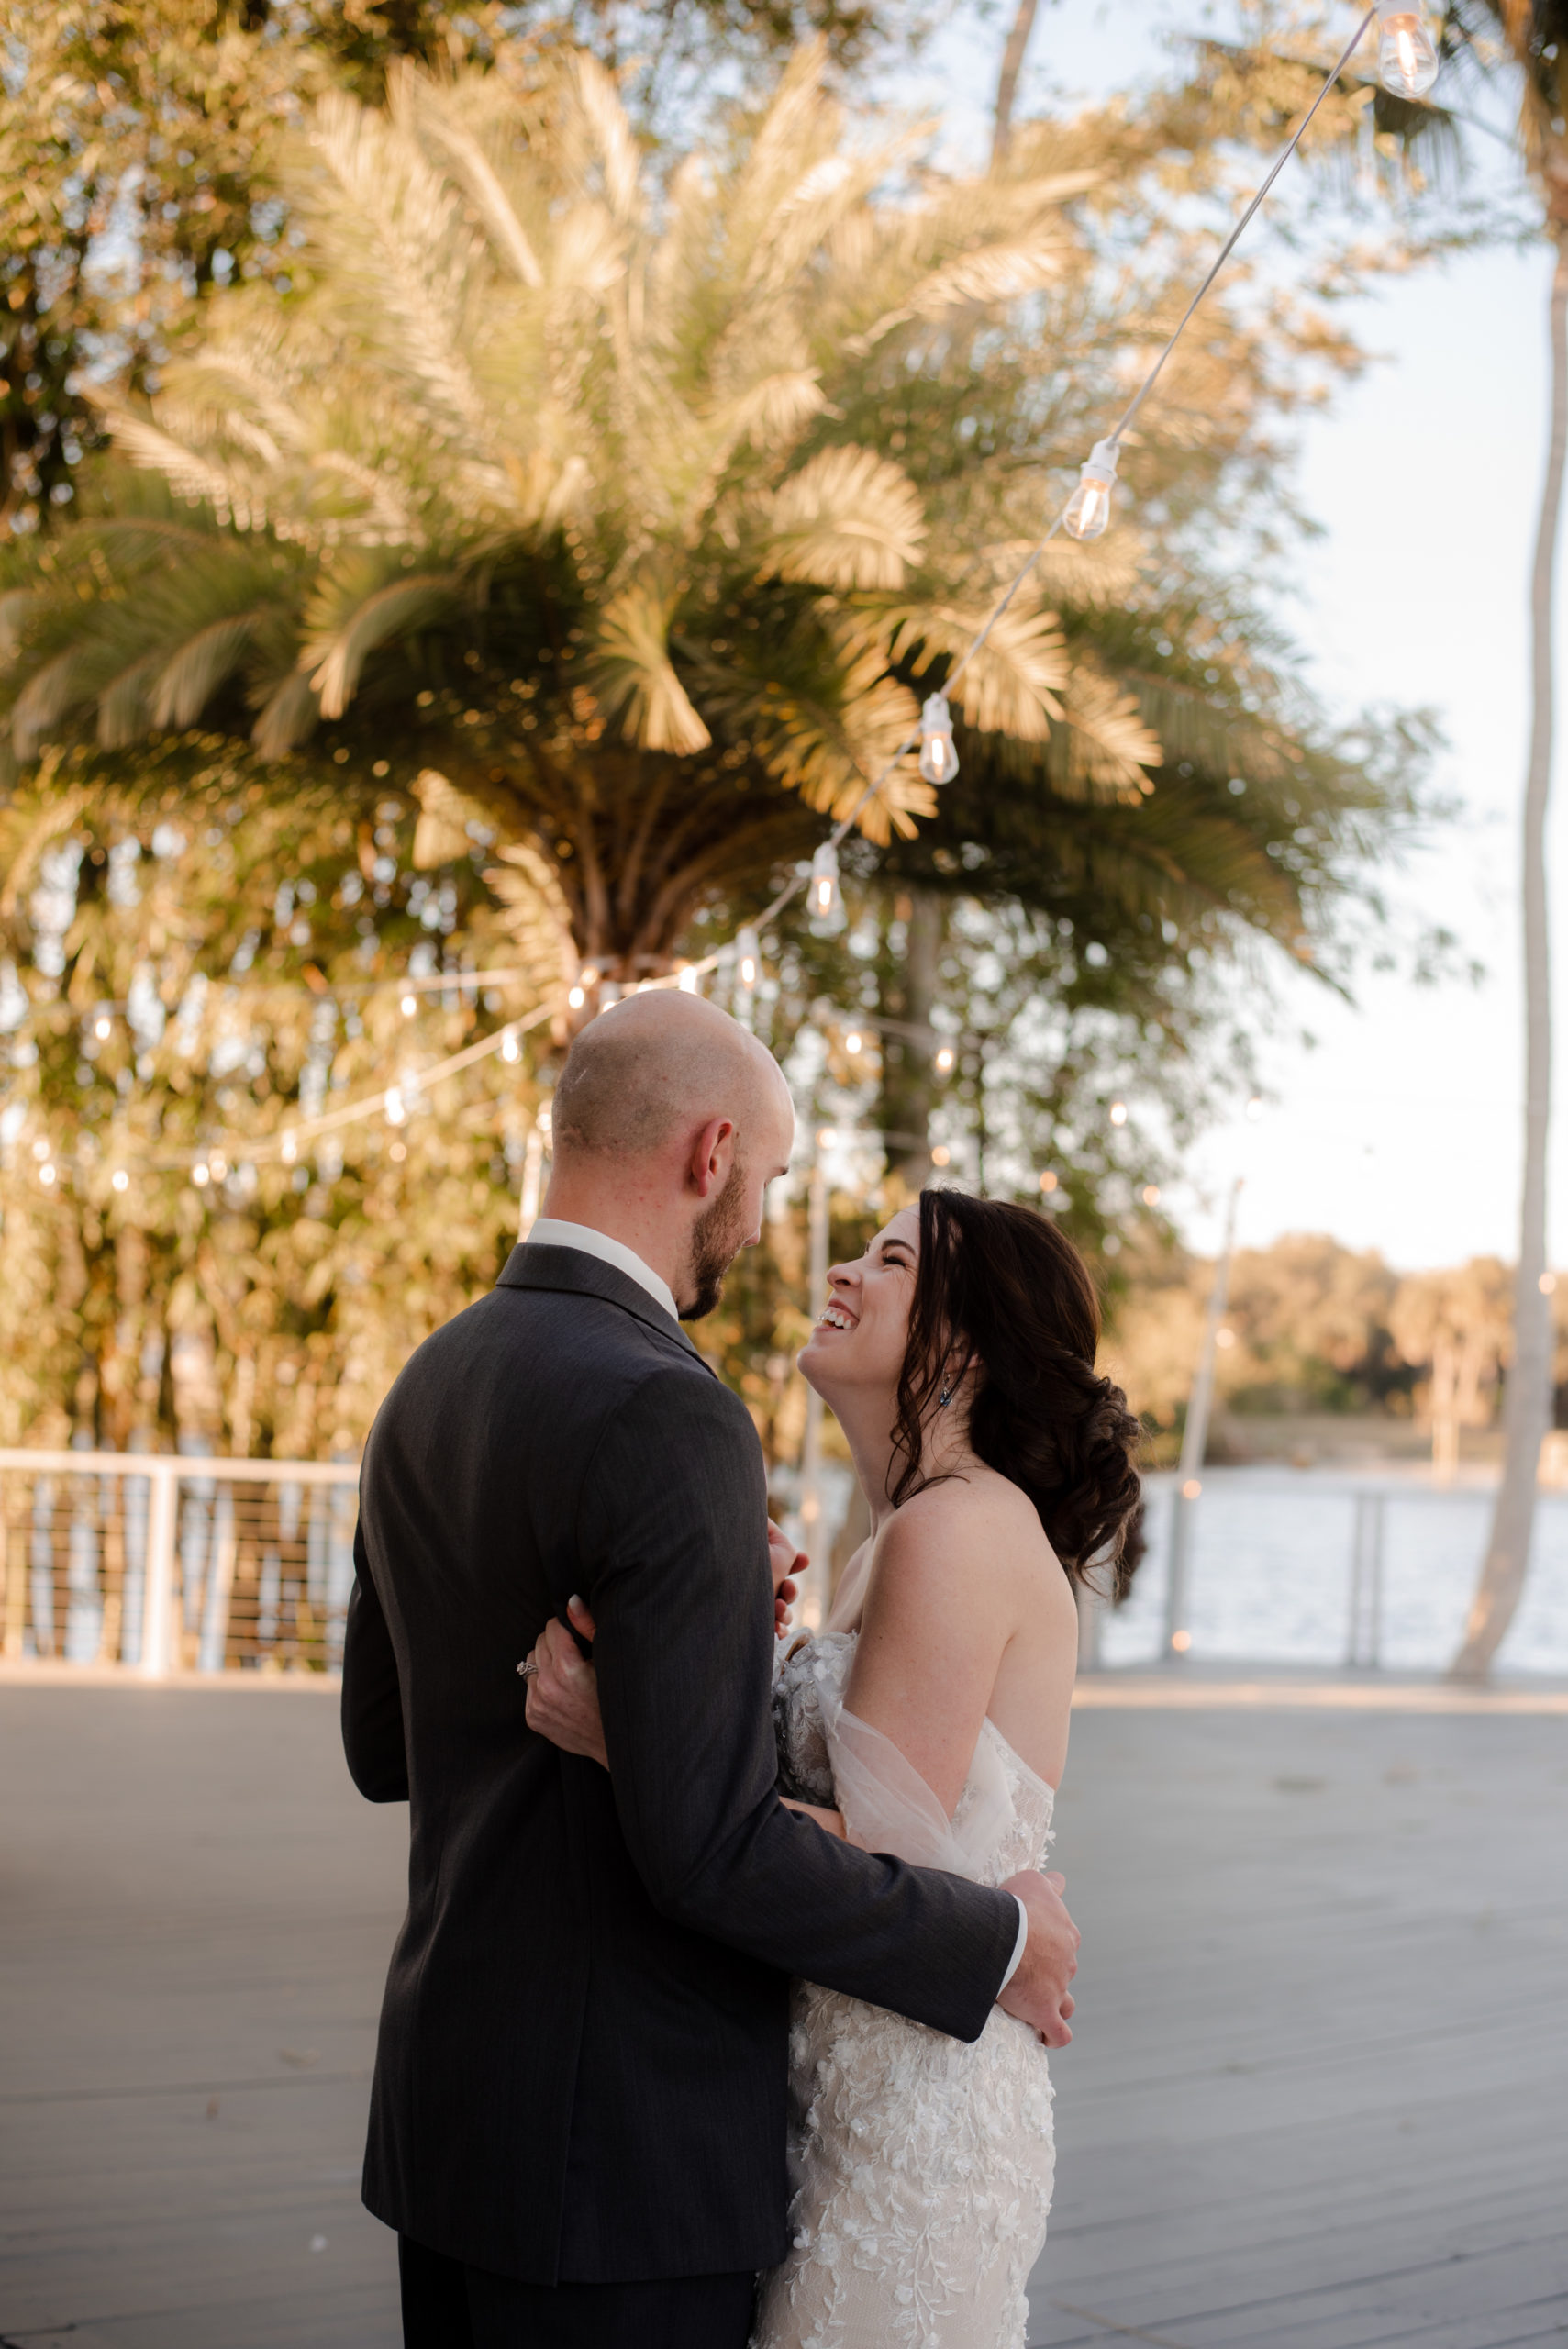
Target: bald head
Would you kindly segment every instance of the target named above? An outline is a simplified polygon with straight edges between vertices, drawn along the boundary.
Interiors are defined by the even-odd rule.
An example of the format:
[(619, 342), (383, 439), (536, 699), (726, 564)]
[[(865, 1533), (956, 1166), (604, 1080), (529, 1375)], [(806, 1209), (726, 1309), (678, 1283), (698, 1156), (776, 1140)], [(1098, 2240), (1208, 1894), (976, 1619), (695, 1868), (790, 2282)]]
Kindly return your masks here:
[(585, 1152), (629, 1161), (650, 1158), (718, 1118), (733, 1120), (742, 1152), (760, 1122), (792, 1115), (787, 1086), (771, 1053), (735, 1020), (703, 998), (663, 988), (629, 996), (592, 1021), (576, 1038), (552, 1099), (552, 1134), (557, 1154)]

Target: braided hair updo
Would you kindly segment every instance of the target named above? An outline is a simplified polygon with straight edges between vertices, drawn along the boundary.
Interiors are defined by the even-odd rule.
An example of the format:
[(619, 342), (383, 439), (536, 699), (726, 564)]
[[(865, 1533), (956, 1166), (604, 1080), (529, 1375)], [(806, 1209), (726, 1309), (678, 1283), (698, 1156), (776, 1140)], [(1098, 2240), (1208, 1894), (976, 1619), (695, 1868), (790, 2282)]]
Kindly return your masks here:
[(895, 1460), (904, 1462), (889, 1497), (896, 1507), (921, 1488), (924, 1434), (940, 1397), (969, 1374), (972, 1392), (968, 1433), (974, 1454), (1026, 1493), (1071, 1581), (1084, 1584), (1091, 1565), (1105, 1569), (1113, 1598), (1124, 1598), (1142, 1552), (1140, 1482), (1135, 1463), (1142, 1433), (1121, 1389), (1094, 1368), (1101, 1328), (1098, 1300), (1082, 1256), (1048, 1218), (1021, 1207), (947, 1189), (919, 1195), (920, 1243), (906, 1351), (896, 1391)]

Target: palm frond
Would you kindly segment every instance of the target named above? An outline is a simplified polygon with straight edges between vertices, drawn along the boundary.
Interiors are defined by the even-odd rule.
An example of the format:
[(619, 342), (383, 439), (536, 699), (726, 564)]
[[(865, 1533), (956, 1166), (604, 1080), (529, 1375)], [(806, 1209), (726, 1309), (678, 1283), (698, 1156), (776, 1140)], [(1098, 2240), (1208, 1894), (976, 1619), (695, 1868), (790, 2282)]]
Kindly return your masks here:
[(706, 748), (712, 737), (676, 674), (670, 656), (669, 631), (675, 596), (648, 582), (633, 581), (610, 598), (602, 614), (596, 649), (588, 671), (593, 689), (607, 718), (620, 719), (625, 737), (647, 749), (687, 755)]
[(306, 608), (299, 662), (319, 701), (322, 715), (331, 719), (341, 716), (354, 696), (366, 657), (373, 651), (450, 611), (458, 593), (458, 583), (451, 573), (411, 574), (386, 582), (379, 567), (367, 558), (355, 558), (323, 576)]
[(866, 448), (839, 447), (824, 451), (784, 481), (767, 505), (768, 546), (758, 575), (809, 583), (835, 589), (892, 589), (902, 584), (906, 567), (918, 560), (926, 540), (925, 517), (917, 491), (899, 467)]

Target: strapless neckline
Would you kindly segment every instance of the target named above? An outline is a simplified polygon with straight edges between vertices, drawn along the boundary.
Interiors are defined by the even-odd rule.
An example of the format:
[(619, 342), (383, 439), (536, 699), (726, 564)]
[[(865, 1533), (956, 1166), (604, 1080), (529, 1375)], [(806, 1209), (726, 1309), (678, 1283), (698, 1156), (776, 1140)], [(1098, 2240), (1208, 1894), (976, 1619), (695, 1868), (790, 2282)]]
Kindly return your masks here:
[[(1036, 1788), (1047, 1806), (1048, 1811), (1053, 1813), (1056, 1788), (1029, 1765), (988, 1711), (983, 1720), (982, 1730), (989, 1729), (1006, 1758), (1025, 1780)], [(851, 1648), (858, 1645), (859, 1632), (857, 1628), (845, 1631), (818, 1633), (812, 1644), (820, 1647), (832, 1642), (841, 1642)]]

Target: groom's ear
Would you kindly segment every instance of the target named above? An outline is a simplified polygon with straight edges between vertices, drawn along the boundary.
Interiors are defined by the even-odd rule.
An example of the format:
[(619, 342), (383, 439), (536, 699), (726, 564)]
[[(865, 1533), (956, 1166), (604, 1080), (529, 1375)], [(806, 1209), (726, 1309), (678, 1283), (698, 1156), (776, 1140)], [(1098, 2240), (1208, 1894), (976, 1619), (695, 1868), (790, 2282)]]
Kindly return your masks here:
[(688, 1171), (698, 1196), (705, 1199), (724, 1186), (733, 1164), (736, 1127), (733, 1119), (717, 1117), (709, 1119), (695, 1139)]

